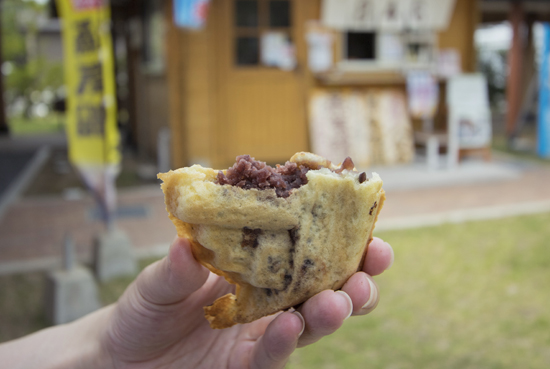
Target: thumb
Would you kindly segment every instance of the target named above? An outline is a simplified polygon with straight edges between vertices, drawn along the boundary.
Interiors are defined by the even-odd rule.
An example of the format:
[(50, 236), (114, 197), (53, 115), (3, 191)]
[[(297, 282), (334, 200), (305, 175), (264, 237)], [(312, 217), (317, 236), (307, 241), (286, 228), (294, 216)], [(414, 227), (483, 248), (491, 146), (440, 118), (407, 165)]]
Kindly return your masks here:
[(177, 237), (172, 243), (168, 254), (165, 258), (150, 265), (140, 274), (136, 280), (136, 288), (144, 299), (151, 303), (159, 305), (165, 305), (174, 304), (182, 301), (202, 286), (207, 279), (209, 274), (208, 270), (196, 261), (191, 252), (191, 245), (187, 239)]

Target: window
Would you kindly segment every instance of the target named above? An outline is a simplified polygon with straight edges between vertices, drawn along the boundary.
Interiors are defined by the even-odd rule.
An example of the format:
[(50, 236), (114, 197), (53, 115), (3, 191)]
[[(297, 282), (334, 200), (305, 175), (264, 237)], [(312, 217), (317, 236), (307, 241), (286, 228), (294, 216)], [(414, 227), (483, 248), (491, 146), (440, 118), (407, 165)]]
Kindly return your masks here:
[(258, 27), (259, 23), (258, 4), (258, 0), (235, 1), (235, 25), (238, 27)]
[(246, 65), (258, 65), (260, 52), (259, 41), (258, 37), (253, 37), (241, 36), (236, 39), (236, 50), (237, 64), (245, 66)]
[(376, 55), (376, 34), (373, 32), (347, 32), (346, 49), (346, 53), (345, 58), (349, 60), (375, 60), (377, 56)]
[(291, 1), (287, 0), (234, 0), (234, 18), (233, 23), (235, 31), (234, 48), (234, 61), (237, 66), (247, 67), (272, 64), (264, 62), (267, 54), (269, 60), (273, 59), (273, 49), (269, 50), (262, 50), (268, 47), (280, 47), (281, 44), (290, 44), (291, 26), (292, 28), (291, 13)]
[(435, 50), (436, 40), (435, 33), (431, 31), (349, 31), (342, 33), (342, 57), (338, 67), (348, 70), (402, 70), (410, 68), (431, 68), (435, 60)]

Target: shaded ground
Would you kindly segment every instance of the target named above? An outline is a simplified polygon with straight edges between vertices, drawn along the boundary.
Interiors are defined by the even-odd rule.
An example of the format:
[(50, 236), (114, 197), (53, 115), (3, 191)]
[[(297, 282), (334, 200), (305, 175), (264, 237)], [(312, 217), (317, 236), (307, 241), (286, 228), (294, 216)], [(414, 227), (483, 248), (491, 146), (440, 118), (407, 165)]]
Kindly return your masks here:
[[(66, 195), (68, 190), (74, 191), (75, 189), (85, 191), (85, 186), (76, 169), (69, 163), (66, 148), (58, 148), (53, 150), (49, 158), (25, 192), (23, 196), (28, 197), (50, 195)], [(121, 172), (117, 178), (117, 188), (124, 189), (122, 188), (134, 187), (159, 183), (154, 178), (146, 179), (141, 178), (138, 174), (138, 163), (135, 157), (132, 153), (128, 152), (124, 154), (121, 168)]]
[[(0, 276), (0, 343), (21, 337), (47, 327), (50, 326), (46, 319), (44, 312), (44, 293), (45, 273), (34, 272), (36, 273), (29, 273), (6, 276)], [(99, 285), (99, 296), (104, 306), (105, 306), (117, 301), (121, 294), (132, 281), (135, 277), (125, 277), (116, 279), (107, 283)], [(156, 260), (155, 259), (145, 259), (140, 262), (140, 270)]]
[(26, 165), (30, 163), (36, 151), (31, 149), (25, 150), (12, 150), (0, 149), (0, 198), (3, 196), (10, 186), (24, 170)]

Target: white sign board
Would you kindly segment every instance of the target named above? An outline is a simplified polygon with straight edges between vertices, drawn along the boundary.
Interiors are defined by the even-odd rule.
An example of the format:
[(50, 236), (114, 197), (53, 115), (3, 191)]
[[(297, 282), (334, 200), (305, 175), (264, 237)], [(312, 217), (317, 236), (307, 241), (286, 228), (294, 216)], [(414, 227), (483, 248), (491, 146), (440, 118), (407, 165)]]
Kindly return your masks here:
[(436, 111), (439, 100), (439, 87), (437, 81), (431, 73), (422, 71), (409, 72), (407, 76), (407, 93), (409, 109), (410, 112), (413, 117), (421, 119), (432, 118)]
[(321, 26), (318, 22), (311, 21), (306, 24), (306, 39), (308, 46), (308, 66), (311, 71), (315, 73), (324, 72), (329, 70), (332, 68), (334, 59), (333, 52), (333, 46), (334, 38), (332, 32), (325, 27)]
[(463, 149), (482, 148), (490, 145), (492, 132), (491, 123), (491, 118), (486, 79), (482, 74), (462, 74), (449, 79), (447, 89), (447, 102), (449, 109), (449, 128), (452, 133), (453, 139), (458, 140), (458, 147)]
[(323, 0), (321, 14), (322, 23), (328, 27), (340, 30), (372, 31), (377, 30), (397, 31), (408, 30), (443, 30), (448, 27), (456, 0)]

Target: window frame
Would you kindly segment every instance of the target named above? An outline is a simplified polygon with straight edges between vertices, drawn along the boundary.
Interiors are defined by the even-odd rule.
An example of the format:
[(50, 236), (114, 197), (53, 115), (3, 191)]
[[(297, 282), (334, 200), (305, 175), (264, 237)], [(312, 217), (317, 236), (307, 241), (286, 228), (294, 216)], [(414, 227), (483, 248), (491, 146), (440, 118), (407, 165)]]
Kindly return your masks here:
[[(386, 71), (402, 71), (420, 69), (433, 68), (436, 62), (437, 38), (435, 31), (429, 32), (387, 32), (396, 34), (401, 40), (403, 51), (403, 57), (401, 61), (388, 61), (380, 59), (381, 51), (381, 37), (385, 32), (380, 30), (371, 30), (363, 32), (375, 32), (375, 58), (370, 60), (347, 59), (347, 36), (349, 32), (362, 32), (356, 30), (347, 30), (340, 32), (340, 52), (339, 59), (336, 64), (338, 70), (353, 72)], [(431, 49), (429, 62), (411, 62), (407, 60), (407, 49), (409, 45), (416, 42), (429, 45)]]
[[(252, 0), (258, 3), (258, 27), (240, 27), (236, 25), (236, 4), (238, 0), (232, 0), (231, 5), (230, 25), (231, 29), (231, 68), (238, 70), (265, 70), (286, 72), (277, 68), (262, 64), (261, 56), (262, 50), (262, 35), (268, 32), (280, 32), (285, 34), (290, 40), (293, 45), (296, 45), (294, 32), (296, 28), (295, 15), (295, 0)], [(257, 37), (259, 45), (258, 50), (258, 64), (237, 64), (237, 39), (240, 37)], [(289, 5), (289, 19), (290, 23), (289, 27), (270, 27), (269, 8), (270, 1), (288, 1)]]

